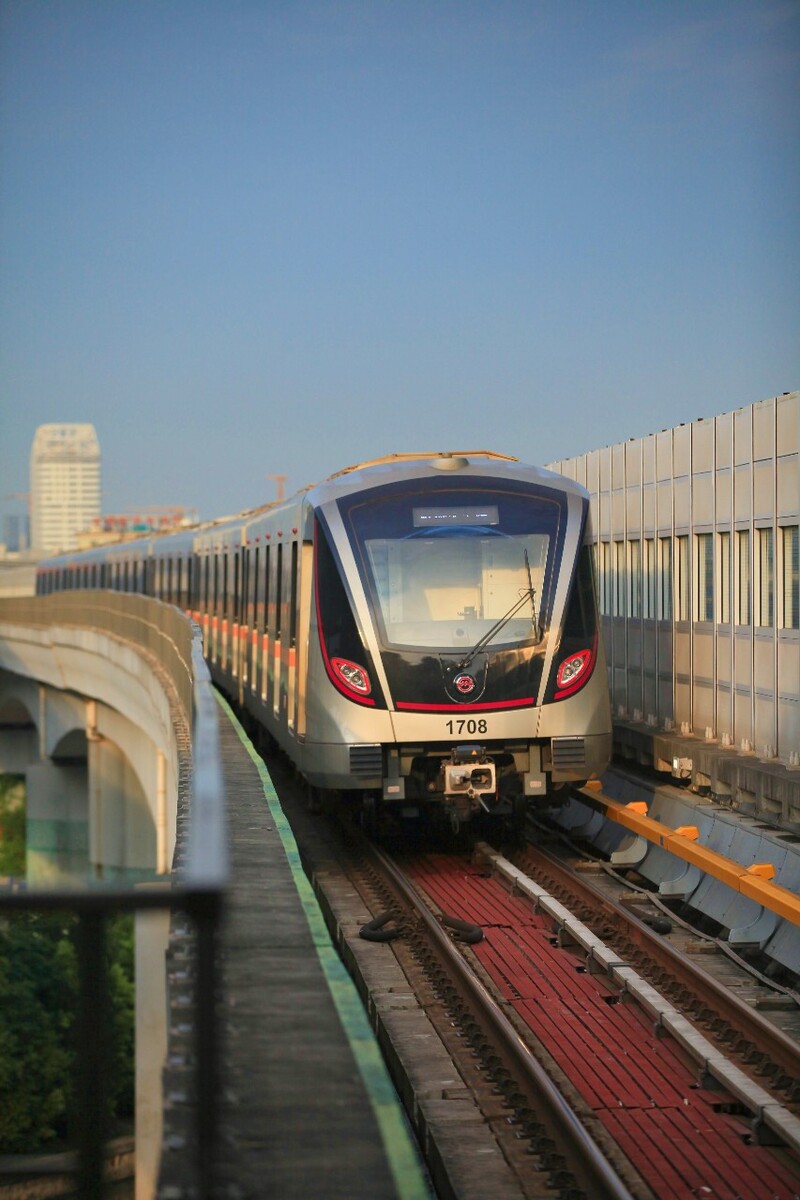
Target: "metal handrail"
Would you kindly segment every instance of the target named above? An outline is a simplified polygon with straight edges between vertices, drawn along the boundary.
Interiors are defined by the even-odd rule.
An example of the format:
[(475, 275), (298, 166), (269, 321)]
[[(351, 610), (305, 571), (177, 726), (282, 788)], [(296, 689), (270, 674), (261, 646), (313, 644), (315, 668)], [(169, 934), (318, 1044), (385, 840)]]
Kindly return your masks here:
[(193, 922), (196, 936), (194, 975), (195, 1121), (195, 1154), (188, 1183), (201, 1198), (216, 1195), (219, 1172), (219, 1032), (216, 1008), (217, 985), (216, 940), (230, 870), (219, 741), (218, 708), (202, 650), (201, 630), (179, 610), (156, 599), (123, 593), (89, 590), (38, 597), (0, 599), (0, 622), (35, 627), (83, 626), (120, 638), (154, 657), (172, 682), (192, 735), (192, 778), (186, 839), (178, 829), (175, 860), (181, 864), (168, 885), (141, 889), (95, 884), (83, 889), (0, 890), (0, 912), (65, 910), (78, 916), (77, 945), (79, 976), (78, 1180), (80, 1196), (100, 1200), (104, 1197), (103, 1158), (109, 1131), (106, 1126), (105, 1082), (110, 1050), (104, 1031), (108, 1028), (108, 993), (103, 954), (106, 918), (114, 912), (164, 909), (184, 912)]

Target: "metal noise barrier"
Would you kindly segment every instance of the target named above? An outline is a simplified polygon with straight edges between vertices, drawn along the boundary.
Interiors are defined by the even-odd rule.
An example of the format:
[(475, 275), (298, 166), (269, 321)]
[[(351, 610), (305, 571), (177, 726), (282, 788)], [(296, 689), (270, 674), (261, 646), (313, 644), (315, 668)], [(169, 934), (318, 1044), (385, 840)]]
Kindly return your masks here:
[(168, 886), (139, 889), (96, 885), (83, 889), (0, 890), (0, 913), (15, 911), (65, 911), (78, 916), (77, 943), (80, 984), (78, 1021), (79, 1039), (76, 1109), (78, 1140), (77, 1190), (83, 1200), (102, 1200), (105, 1194), (104, 1159), (108, 1132), (103, 1114), (112, 1047), (103, 1033), (109, 1026), (108, 989), (105, 973), (105, 923), (112, 912), (163, 909), (185, 912), (194, 923), (196, 935), (194, 980), (195, 1140), (185, 1184), (202, 1200), (219, 1194), (220, 1133), (219, 1128), (220, 1062), (216, 941), (230, 870), (219, 737), (219, 711), (202, 649), (200, 629), (180, 610), (155, 599), (110, 591), (85, 591), (0, 600), (0, 622), (35, 627), (83, 626), (98, 630), (132, 643), (153, 656), (172, 682), (192, 732), (192, 775), (186, 841), (180, 849), (180, 868)]

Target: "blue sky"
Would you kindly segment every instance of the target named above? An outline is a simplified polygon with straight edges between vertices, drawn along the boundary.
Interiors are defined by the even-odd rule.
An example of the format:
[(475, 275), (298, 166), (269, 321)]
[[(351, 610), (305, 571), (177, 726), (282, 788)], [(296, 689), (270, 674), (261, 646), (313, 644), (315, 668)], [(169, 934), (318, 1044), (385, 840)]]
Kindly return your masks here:
[(800, 3), (796, 0), (440, 0), (330, 0), (325, 4), (236, 0), (1, 0), (0, 22), (0, 495), (27, 490), (30, 446), (38, 423), (93, 421), (102, 445), (105, 512), (184, 504), (209, 518), (261, 503), (275, 495), (269, 473), (286, 473), (292, 490), (354, 462), (394, 451), (490, 448), (539, 464), (800, 388)]

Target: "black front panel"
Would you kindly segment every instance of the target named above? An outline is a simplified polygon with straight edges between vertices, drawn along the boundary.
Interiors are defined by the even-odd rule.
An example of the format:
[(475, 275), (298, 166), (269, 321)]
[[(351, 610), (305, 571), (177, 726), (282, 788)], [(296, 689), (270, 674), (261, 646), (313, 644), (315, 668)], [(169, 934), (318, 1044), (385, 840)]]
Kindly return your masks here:
[[(341, 565), (332, 548), (332, 540), (326, 531), (323, 520), (318, 519), (315, 530), (315, 593), (317, 621), (321, 649), (329, 677), (334, 686), (354, 702), (381, 708), (386, 707), (369, 652), (357, 624), (352, 604), (345, 585)], [(337, 665), (343, 663), (352, 664), (356, 669), (361, 668), (370, 690), (361, 693), (348, 685), (347, 677)]]

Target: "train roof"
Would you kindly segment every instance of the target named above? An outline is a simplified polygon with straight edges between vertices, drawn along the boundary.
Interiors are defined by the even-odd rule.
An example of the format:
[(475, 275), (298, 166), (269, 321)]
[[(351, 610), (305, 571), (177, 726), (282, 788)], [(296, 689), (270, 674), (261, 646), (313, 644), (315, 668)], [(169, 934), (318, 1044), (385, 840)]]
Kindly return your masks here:
[(185, 529), (154, 532), (140, 539), (107, 544), (101, 547), (54, 556), (41, 562), (39, 567), (45, 569), (73, 561), (86, 563), (104, 559), (110, 561), (138, 556), (156, 557), (193, 548), (208, 550), (219, 537), (242, 535), (270, 513), (291, 510), (304, 503), (315, 507), (343, 494), (397, 479), (425, 478), (430, 472), (469, 477), (489, 474), (499, 478), (522, 479), (586, 496), (582, 486), (566, 477), (543, 468), (522, 463), (517, 457), (483, 449), (393, 453), (351, 465), (333, 473), (317, 483), (309, 484), (284, 500), (272, 501), (229, 516), (203, 521)]
[[(437, 473), (465, 477), (491, 476), (500, 479), (516, 479), (586, 496), (586, 491), (581, 485), (564, 476), (541, 467), (523, 463), (517, 457), (486, 450), (470, 451), (442, 451), (392, 454), (353, 465), (331, 475), (317, 484), (303, 490), (312, 504), (316, 505), (348, 492), (403, 479), (423, 479)], [(302, 492), (293, 498), (295, 503)]]
[(345, 468), (326, 477), (326, 482), (354, 472), (378, 466), (399, 464), (422, 460), (433, 466), (439, 465), (439, 469), (454, 469), (463, 464), (458, 460), (467, 461), (474, 458), (483, 458), (511, 462), (520, 462), (515, 457), (488, 450), (456, 450), (450, 451), (408, 452), (395, 453), (366, 461)]

